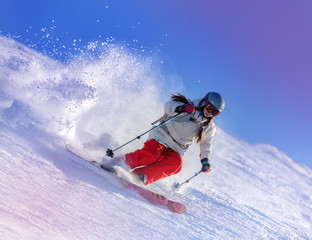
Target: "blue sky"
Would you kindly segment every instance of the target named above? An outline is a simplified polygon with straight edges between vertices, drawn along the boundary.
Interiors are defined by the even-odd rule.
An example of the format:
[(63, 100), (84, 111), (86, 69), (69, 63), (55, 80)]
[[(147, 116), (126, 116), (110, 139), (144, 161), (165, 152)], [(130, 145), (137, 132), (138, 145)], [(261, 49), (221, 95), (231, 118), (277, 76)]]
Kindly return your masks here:
[(192, 1), (180, 0), (166, 1), (162, 0), (154, 1), (135, 0), (131, 1), (116, 1), (100, 0), (88, 1), (58, 0), (50, 1), (28, 0), (12, 0), (8, 1), (0, 0), (0, 30), (2, 35), (10, 35), (27, 44), (36, 42), (38, 51), (47, 51), (53, 47), (43, 43), (40, 33), (45, 29), (61, 39), (64, 43), (79, 39), (84, 43), (113, 37), (116, 42), (129, 43), (132, 47), (150, 49), (163, 61), (163, 71), (169, 74), (178, 75), (183, 81), (185, 88), (183, 92), (188, 98), (201, 98), (209, 91), (219, 91), (226, 99), (226, 109), (217, 122), (224, 130), (238, 138), (253, 143), (263, 143), (273, 145), (295, 160), (312, 168), (312, 129), (310, 125), (312, 121), (312, 98), (310, 92), (312, 88), (311, 78), (312, 72), (311, 64), (312, 60), (312, 17), (310, 13), (312, 5), (310, 1), (270, 0), (260, 1)]

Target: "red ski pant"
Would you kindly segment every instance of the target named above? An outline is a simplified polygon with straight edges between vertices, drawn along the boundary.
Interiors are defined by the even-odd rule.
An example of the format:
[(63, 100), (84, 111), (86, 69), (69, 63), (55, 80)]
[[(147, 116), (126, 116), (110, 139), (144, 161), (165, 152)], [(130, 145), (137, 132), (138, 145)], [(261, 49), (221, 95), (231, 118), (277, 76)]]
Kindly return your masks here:
[(146, 185), (172, 175), (177, 174), (181, 170), (183, 162), (182, 158), (180, 154), (170, 149), (159, 143), (156, 140), (152, 139), (144, 143), (143, 148), (131, 153), (126, 154), (126, 163), (130, 166), (131, 170), (135, 168), (134, 173), (142, 174), (146, 175), (147, 180), (145, 184)]

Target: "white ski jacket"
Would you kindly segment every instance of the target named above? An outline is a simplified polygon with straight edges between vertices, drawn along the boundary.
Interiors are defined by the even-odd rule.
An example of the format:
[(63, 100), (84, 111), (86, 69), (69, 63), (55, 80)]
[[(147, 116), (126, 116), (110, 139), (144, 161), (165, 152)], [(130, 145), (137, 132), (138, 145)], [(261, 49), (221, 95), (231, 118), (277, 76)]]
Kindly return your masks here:
[[(165, 124), (158, 128), (150, 132), (148, 140), (154, 139), (158, 142), (171, 149), (177, 152), (182, 156), (189, 146), (196, 140), (198, 133), (203, 126), (203, 124), (206, 120), (199, 111), (195, 110), (192, 114), (183, 113), (174, 119)], [(215, 124), (211, 121), (208, 126), (204, 128), (205, 134), (200, 144), (200, 159), (206, 158), (210, 159), (211, 154), (212, 150), (212, 140), (216, 130)], [(174, 101), (170, 101), (165, 104), (164, 112), (168, 115), (167, 119), (177, 114), (174, 112), (177, 106), (183, 105), (183, 103)], [(199, 107), (200, 101), (202, 101), (197, 99), (191, 102), (195, 107)]]

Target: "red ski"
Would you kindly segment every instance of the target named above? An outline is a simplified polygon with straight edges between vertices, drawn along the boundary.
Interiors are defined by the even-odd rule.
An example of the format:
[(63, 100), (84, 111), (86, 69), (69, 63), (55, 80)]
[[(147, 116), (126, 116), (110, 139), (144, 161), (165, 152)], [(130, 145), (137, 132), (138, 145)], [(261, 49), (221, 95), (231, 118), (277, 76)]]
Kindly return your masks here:
[(186, 213), (186, 208), (183, 204), (167, 199), (167, 197), (157, 193), (155, 193), (145, 188), (139, 186), (120, 177), (119, 177), (113, 169), (99, 166), (96, 161), (89, 161), (72, 150), (71, 151), (70, 146), (65, 146), (66, 151), (70, 152), (74, 155), (98, 168), (107, 172), (114, 176), (121, 184), (121, 185), (126, 189), (132, 190), (136, 192), (146, 200), (150, 203), (155, 205), (162, 206), (167, 206), (169, 210), (175, 213), (182, 214)]

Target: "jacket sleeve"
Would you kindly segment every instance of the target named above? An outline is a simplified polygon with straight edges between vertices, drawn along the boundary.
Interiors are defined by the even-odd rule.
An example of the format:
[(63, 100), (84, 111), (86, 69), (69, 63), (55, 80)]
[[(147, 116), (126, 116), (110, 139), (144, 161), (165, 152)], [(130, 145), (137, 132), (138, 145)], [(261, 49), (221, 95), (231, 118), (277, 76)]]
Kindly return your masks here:
[(212, 150), (212, 142), (214, 135), (216, 131), (216, 127), (214, 123), (212, 122), (205, 131), (205, 134), (203, 139), (200, 144), (200, 159), (207, 158), (208, 158), (209, 161), (211, 156)]
[(173, 115), (175, 114), (175, 110), (177, 106), (180, 106), (184, 104), (181, 102), (172, 101), (168, 101), (165, 105), (164, 110), (165, 114), (172, 115)]

